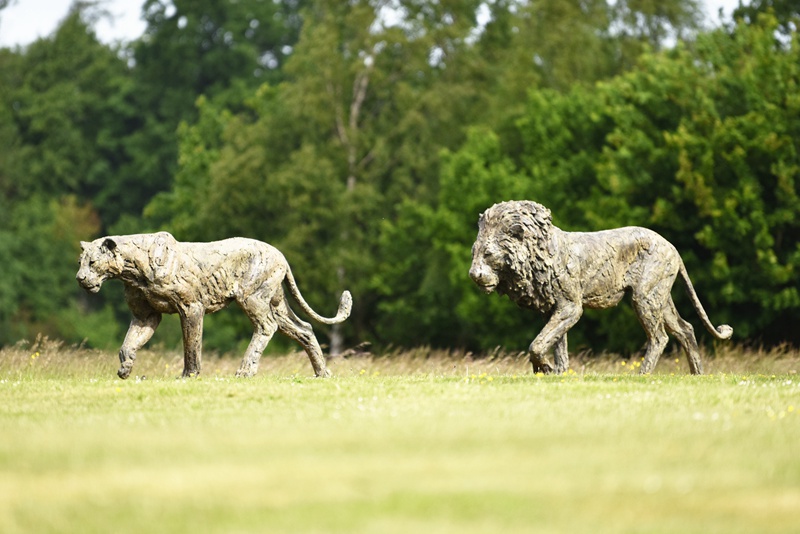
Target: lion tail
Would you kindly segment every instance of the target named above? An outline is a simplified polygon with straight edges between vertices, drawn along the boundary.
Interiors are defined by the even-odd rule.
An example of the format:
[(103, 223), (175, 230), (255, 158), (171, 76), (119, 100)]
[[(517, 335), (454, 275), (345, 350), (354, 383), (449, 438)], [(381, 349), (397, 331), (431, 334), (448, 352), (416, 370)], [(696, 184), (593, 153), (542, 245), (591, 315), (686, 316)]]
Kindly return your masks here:
[(291, 269), (287, 264), (287, 269), (285, 279), (290, 290), (293, 296), (296, 301), (310, 317), (321, 323), (330, 325), (340, 323), (347, 319), (350, 315), (352, 307), (352, 297), (349, 291), (345, 290), (342, 294), (340, 298), (337, 314), (332, 318), (328, 318), (321, 316), (312, 309), (302, 296), (294, 278)]
[(686, 291), (689, 296), (696, 311), (706, 329), (716, 338), (720, 340), (725, 340), (730, 338), (733, 333), (733, 328), (727, 324), (723, 324), (718, 327), (714, 327), (706, 313), (695, 291), (684, 264), (681, 260), (680, 269), (680, 273), (685, 283)]

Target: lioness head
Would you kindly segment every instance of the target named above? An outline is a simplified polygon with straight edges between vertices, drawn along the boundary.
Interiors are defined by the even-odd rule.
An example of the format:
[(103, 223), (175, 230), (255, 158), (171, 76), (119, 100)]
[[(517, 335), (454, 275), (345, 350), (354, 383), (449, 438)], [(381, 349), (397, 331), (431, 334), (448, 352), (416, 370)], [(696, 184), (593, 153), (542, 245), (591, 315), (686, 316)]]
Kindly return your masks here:
[(91, 242), (81, 242), (80, 267), (76, 275), (76, 279), (83, 288), (92, 293), (97, 293), (106, 279), (113, 278), (122, 272), (122, 261), (117, 251), (117, 244), (114, 239), (105, 237)]
[(539, 204), (529, 201), (510, 201), (496, 204), (480, 215), (478, 223), (479, 229), (477, 237), (472, 249), (472, 263), (469, 273), (474, 282), (487, 293), (492, 292), (504, 281), (523, 275), (529, 268), (527, 264), (531, 258), (530, 247), (538, 242), (551, 224), (550, 210)]

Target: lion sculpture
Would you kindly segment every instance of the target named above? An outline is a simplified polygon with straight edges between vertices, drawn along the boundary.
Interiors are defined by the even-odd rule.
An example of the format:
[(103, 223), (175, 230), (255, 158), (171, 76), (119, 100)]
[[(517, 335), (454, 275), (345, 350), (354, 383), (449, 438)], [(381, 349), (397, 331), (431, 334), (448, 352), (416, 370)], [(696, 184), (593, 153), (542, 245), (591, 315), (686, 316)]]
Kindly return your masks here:
[[(642, 374), (651, 373), (668, 342), (667, 332), (674, 335), (686, 353), (692, 374), (702, 374), (702, 366), (693, 327), (679, 316), (671, 296), (671, 289), (679, 272), (691, 301), (703, 324), (718, 340), (729, 339), (734, 331), (729, 325), (713, 326), (698, 299), (681, 258), (674, 246), (658, 234), (645, 228), (630, 227), (594, 232), (566, 232), (553, 225), (550, 211), (540, 204), (530, 201), (511, 201), (496, 204), (480, 215), (478, 236), (472, 250), (472, 263), (469, 273), (474, 282), (487, 293), (494, 291), (507, 296), (521, 307), (534, 309), (548, 316), (547, 323), (528, 348), (534, 372), (563, 373), (568, 369), (567, 331), (580, 319), (584, 308), (603, 309), (615, 306), (629, 290), (634, 310), (649, 339), (641, 369)], [(553, 348), (555, 366), (549, 364), (548, 355)]]
[(121, 365), (117, 375), (124, 379), (130, 375), (137, 351), (152, 337), (164, 313), (179, 313), (183, 333), (184, 359), (183, 377), (200, 373), (203, 320), (204, 314), (218, 311), (235, 300), (254, 325), (254, 333), (236, 375), (247, 377), (256, 374), (261, 355), (274, 333), (279, 330), (303, 345), (317, 377), (330, 377), (321, 349), (310, 324), (299, 319), (290, 308), (283, 287), (284, 281), (294, 298), (309, 316), (325, 325), (343, 322), (350, 314), (353, 299), (348, 291), (344, 291), (340, 299), (338, 312), (334, 318), (324, 318), (312, 310), (302, 297), (287, 261), (280, 251), (268, 244), (251, 239), (235, 238), (209, 243), (178, 242), (169, 232), (103, 237), (90, 243), (81, 242), (80, 268), (75, 277), (80, 285), (91, 293), (97, 293), (105, 280), (118, 279), (123, 282), (125, 297), (133, 317), (119, 353)]

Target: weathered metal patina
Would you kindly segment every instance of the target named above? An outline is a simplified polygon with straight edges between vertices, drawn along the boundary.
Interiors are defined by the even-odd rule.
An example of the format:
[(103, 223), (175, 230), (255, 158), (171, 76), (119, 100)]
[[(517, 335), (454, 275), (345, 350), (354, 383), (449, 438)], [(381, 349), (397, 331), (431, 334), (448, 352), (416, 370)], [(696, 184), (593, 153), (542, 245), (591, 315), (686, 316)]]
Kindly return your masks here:
[(117, 375), (123, 379), (129, 376), (138, 350), (152, 337), (164, 313), (179, 313), (183, 333), (184, 365), (183, 376), (192, 376), (200, 373), (201, 363), (203, 317), (236, 301), (254, 325), (254, 332), (236, 376), (253, 376), (257, 371), (260, 357), (274, 333), (279, 330), (302, 345), (309, 357), (316, 376), (325, 377), (330, 375), (321, 349), (310, 324), (298, 318), (289, 306), (283, 287), (284, 281), (296, 301), (311, 318), (325, 324), (335, 324), (344, 321), (350, 314), (353, 299), (347, 290), (341, 295), (337, 315), (330, 319), (318, 315), (304, 300), (296, 284), (289, 265), (280, 251), (266, 243), (246, 238), (235, 238), (209, 243), (178, 242), (168, 232), (104, 237), (89, 243), (81, 241), (80, 269), (75, 277), (80, 285), (92, 293), (98, 292), (104, 280), (117, 279), (123, 281), (125, 296), (133, 317), (119, 354), (121, 365)]
[[(692, 374), (702, 374), (702, 366), (693, 327), (679, 316), (670, 293), (676, 278), (680, 274), (692, 303), (706, 329), (719, 340), (731, 338), (733, 331), (729, 325), (713, 326), (696, 295), (682, 260), (675, 247), (658, 234), (645, 228), (630, 227), (594, 232), (565, 232), (553, 225), (550, 210), (533, 201), (510, 201), (494, 205), (480, 216), (478, 236), (472, 250), (471, 279), (487, 293), (494, 291), (507, 296), (521, 307), (534, 309), (547, 315), (548, 322), (529, 347), (531, 362), (535, 372), (565, 372), (568, 368), (567, 332), (580, 318), (584, 308), (608, 308), (616, 305), (629, 291), (634, 309), (646, 333), (648, 341), (641, 372), (652, 372), (668, 341), (667, 331), (676, 338), (686, 353)], [(554, 366), (547, 360), (551, 348), (554, 353)]]

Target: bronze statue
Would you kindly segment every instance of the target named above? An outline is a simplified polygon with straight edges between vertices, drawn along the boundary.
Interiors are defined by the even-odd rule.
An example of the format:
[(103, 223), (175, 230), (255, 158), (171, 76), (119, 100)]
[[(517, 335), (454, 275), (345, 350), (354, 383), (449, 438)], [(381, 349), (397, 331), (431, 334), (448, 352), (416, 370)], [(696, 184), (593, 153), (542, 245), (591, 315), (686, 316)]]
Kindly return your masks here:
[[(679, 316), (671, 296), (671, 290), (677, 275), (681, 275), (694, 307), (707, 330), (719, 340), (730, 338), (734, 330), (728, 325), (713, 327), (694, 290), (682, 260), (675, 247), (655, 232), (637, 226), (594, 232), (565, 232), (553, 225), (550, 211), (540, 204), (530, 201), (510, 201), (494, 205), (480, 216), (478, 236), (472, 250), (471, 279), (486, 292), (497, 291), (522, 307), (534, 309), (549, 316), (546, 325), (530, 345), (530, 358), (534, 371), (563, 373), (568, 369), (567, 332), (580, 318), (585, 307), (602, 309), (615, 306), (629, 290), (634, 309), (647, 335), (648, 341), (641, 373), (651, 373), (668, 342), (667, 332), (675, 336), (686, 353), (692, 374), (703, 374), (693, 327)], [(555, 367), (546, 358), (552, 348), (554, 352)]]
[(180, 314), (184, 349), (184, 377), (200, 373), (203, 318), (205, 314), (217, 311), (235, 301), (250, 319), (254, 327), (254, 332), (236, 376), (253, 376), (257, 371), (261, 354), (277, 329), (297, 341), (305, 348), (317, 377), (330, 377), (322, 351), (310, 324), (298, 318), (289, 306), (283, 287), (284, 282), (297, 302), (309, 316), (324, 324), (340, 323), (349, 317), (352, 304), (350, 292), (343, 291), (335, 318), (324, 318), (313, 311), (301, 295), (285, 257), (271, 245), (251, 239), (235, 238), (209, 243), (178, 242), (168, 232), (104, 237), (90, 243), (81, 242), (80, 268), (76, 277), (81, 286), (94, 294), (108, 278), (123, 281), (126, 300), (134, 316), (119, 353), (121, 365), (117, 375), (124, 379), (130, 375), (137, 351), (151, 338), (165, 312)]

